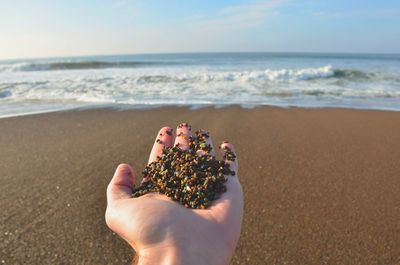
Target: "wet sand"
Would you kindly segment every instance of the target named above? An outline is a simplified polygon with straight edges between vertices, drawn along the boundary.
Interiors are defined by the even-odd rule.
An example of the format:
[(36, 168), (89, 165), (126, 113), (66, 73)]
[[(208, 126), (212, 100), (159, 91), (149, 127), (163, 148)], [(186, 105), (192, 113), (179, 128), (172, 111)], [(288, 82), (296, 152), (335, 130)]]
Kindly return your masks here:
[(233, 107), (218, 109), (209, 108), (192, 111), (185, 108), (172, 107), (150, 110), (114, 111), (110, 109), (64, 112), (0, 119), (0, 264), (131, 264), (132, 250), (106, 227), (104, 217), (106, 202), (105, 189), (117, 165), (123, 162), (132, 163), (139, 172), (143, 169), (158, 129), (166, 125), (175, 126), (180, 122), (190, 122), (194, 128), (209, 129), (215, 144), (226, 139), (235, 144), (240, 164), (239, 174), (245, 195), (245, 213), (241, 238), (231, 264), (399, 264), (400, 257), (400, 112), (330, 109), (311, 110), (301, 109), (285, 109), (262, 107), (250, 110)]

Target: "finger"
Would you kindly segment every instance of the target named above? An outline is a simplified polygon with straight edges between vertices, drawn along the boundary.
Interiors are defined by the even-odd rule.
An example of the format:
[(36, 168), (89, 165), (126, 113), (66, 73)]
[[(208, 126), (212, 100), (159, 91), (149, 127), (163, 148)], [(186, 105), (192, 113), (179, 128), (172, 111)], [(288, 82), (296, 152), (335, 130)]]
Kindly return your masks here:
[[(237, 176), (238, 164), (236, 153), (234, 147), (230, 142), (224, 141), (220, 146), (223, 157), (224, 162), (229, 165), (230, 169), (235, 174), (227, 176), (226, 191), (217, 201), (213, 203), (209, 209), (215, 219), (220, 222), (225, 223), (231, 223), (231, 225), (239, 227), (240, 230), (241, 219), (243, 215), (243, 193), (240, 182)], [(237, 239), (232, 238), (233, 241)], [(235, 225), (232, 222), (236, 222)], [(240, 222), (236, 221), (240, 220)]]
[(238, 166), (238, 159), (233, 145), (230, 143), (226, 141), (224, 141), (220, 146), (221, 151), (223, 156), (223, 160), (224, 160), (226, 164), (229, 164), (230, 168), (235, 174), (235, 176), (237, 176)]
[(240, 231), (243, 215), (243, 209), (244, 205), (243, 196), (243, 191), (238, 178), (229, 176), (226, 185), (227, 190), (219, 199), (212, 203), (212, 204), (208, 209), (212, 214), (213, 219), (223, 224), (229, 224), (227, 229), (231, 229), (232, 233), (227, 233), (230, 235), (229, 242), (235, 242), (239, 239), (235, 235), (235, 231)]
[(169, 127), (163, 127), (159, 132), (155, 140), (152, 150), (150, 154), (148, 163), (150, 164), (151, 163), (157, 160), (157, 156), (161, 156), (163, 147), (168, 147), (172, 145), (172, 137), (173, 129)]
[[(198, 155), (202, 155), (207, 154), (207, 150), (209, 150), (208, 153), (209, 154), (213, 156), (215, 156), (215, 150), (213, 146), (212, 140), (210, 135), (209, 132), (205, 131), (200, 131), (199, 133), (203, 134), (203, 137), (204, 135), (206, 145), (205, 150), (199, 150), (196, 152)], [(210, 149), (207, 148), (211, 147), (210, 148)]]
[[(230, 168), (235, 174), (227, 177), (226, 188), (226, 192), (214, 203), (212, 205), (209, 209), (212, 213), (213, 217), (219, 222), (224, 223), (224, 224), (229, 223), (231, 228), (234, 227), (233, 231), (237, 231), (238, 228), (240, 232), (241, 221), (243, 217), (243, 193), (241, 185), (239, 180), (237, 176), (238, 164), (236, 153), (234, 147), (231, 143), (224, 141), (220, 146), (223, 156), (225, 163), (229, 164)], [(234, 242), (239, 239), (232, 237), (230, 240)], [(233, 236), (236, 233), (229, 233)]]
[(120, 164), (117, 168), (114, 175), (109, 184), (107, 188), (107, 202), (109, 203), (116, 200), (123, 199), (131, 198), (133, 188), (134, 188), (135, 179), (135, 175), (133, 169), (127, 164)]
[(182, 123), (178, 125), (177, 128), (176, 136), (174, 145), (182, 149), (183, 150), (188, 150), (189, 146), (189, 138), (191, 135), (191, 125), (190, 125), (187, 123)]

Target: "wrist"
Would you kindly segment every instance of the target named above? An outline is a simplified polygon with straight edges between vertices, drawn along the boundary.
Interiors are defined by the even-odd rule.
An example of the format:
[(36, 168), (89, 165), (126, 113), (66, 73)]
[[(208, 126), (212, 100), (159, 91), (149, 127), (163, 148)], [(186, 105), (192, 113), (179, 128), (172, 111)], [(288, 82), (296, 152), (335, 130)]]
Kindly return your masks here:
[(222, 253), (218, 253), (220, 252), (216, 248), (214, 253), (205, 253), (198, 249), (191, 249), (187, 246), (183, 247), (170, 246), (166, 247), (162, 247), (148, 248), (137, 252), (134, 265), (188, 265), (186, 264), (195, 265), (226, 265), (230, 263), (231, 257), (223, 257)]
[(135, 262), (134, 265), (157, 265), (155, 264), (164, 265), (170, 265), (177, 264), (175, 265), (184, 264), (182, 258), (176, 250), (172, 248), (151, 248), (153, 249), (148, 249), (136, 252)]

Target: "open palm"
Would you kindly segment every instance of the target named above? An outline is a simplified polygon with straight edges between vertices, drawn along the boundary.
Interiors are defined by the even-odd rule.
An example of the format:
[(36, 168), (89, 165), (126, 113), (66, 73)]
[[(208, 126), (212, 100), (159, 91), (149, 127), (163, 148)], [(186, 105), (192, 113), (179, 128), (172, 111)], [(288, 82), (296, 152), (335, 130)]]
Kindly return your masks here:
[[(107, 189), (107, 200), (106, 221), (108, 226), (128, 242), (134, 249), (137, 255), (139, 264), (228, 264), (234, 252), (240, 233), (243, 211), (243, 201), (242, 190), (237, 175), (228, 177), (226, 184), (227, 191), (207, 209), (192, 209), (186, 208), (162, 194), (152, 193), (136, 198), (131, 197), (135, 181), (135, 175), (131, 167), (126, 164), (120, 164), (117, 169)], [(191, 134), (190, 126), (178, 126), (176, 139), (172, 134), (172, 129), (168, 127), (162, 128), (156, 138), (161, 141), (155, 141), (148, 163), (155, 161), (162, 152), (163, 146), (171, 146), (175, 138), (175, 144), (184, 150), (188, 148), (188, 138)], [(230, 164), (231, 169), (237, 173), (238, 166), (237, 161), (225, 161)], [(233, 146), (229, 143), (223, 143), (220, 149), (224, 152), (225, 145), (234, 151)], [(207, 142), (212, 145), (211, 137)], [(210, 154), (215, 155), (214, 150)]]

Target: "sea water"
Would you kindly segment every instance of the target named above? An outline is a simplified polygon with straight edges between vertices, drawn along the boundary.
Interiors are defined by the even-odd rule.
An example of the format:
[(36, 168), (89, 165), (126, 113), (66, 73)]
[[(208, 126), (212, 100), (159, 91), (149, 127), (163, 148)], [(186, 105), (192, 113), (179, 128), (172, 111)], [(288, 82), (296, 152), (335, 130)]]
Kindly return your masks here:
[(339, 107), (390, 110), (400, 111), (400, 55), (378, 54), (330, 54), (308, 53), (194, 53), (192, 54), (155, 54), (79, 57), (0, 61), (0, 117), (14, 116), (23, 114), (91, 107), (144, 108), (173, 105), (181, 105), (193, 107), (239, 105), (247, 108), (265, 105), (287, 107), (293, 106), (311, 108)]

